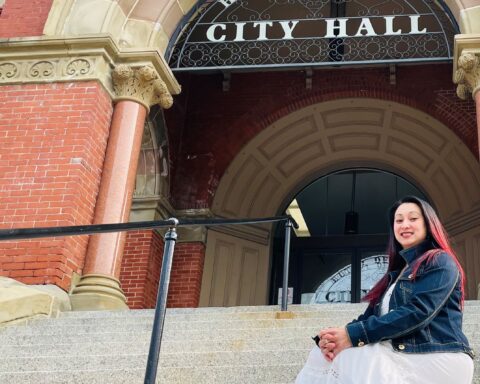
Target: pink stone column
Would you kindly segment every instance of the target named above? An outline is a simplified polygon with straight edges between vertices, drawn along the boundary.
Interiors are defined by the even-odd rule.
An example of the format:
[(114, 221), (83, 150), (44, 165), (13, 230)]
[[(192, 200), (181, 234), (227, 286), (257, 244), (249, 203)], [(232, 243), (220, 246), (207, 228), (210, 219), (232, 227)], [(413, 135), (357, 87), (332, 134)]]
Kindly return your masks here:
[[(114, 110), (99, 193), (95, 209), (94, 224), (122, 223), (128, 221), (135, 184), (136, 173), (145, 120), (147, 112), (146, 107), (136, 101), (122, 100), (117, 103)], [(73, 291), (71, 297), (73, 310), (127, 308), (125, 298), (119, 284), (120, 268), (123, 254), (126, 232), (115, 232), (92, 235), (89, 241), (82, 278)]]
[[(480, 151), (480, 90), (478, 90), (475, 94), (474, 98), (475, 98), (476, 105), (477, 121), (477, 135), (479, 147), (479, 153)], [(480, 292), (480, 284), (479, 286), (479, 294)], [(479, 154), (479, 159), (480, 157), (480, 152)]]
[[(99, 191), (97, 198), (93, 224), (123, 223), (128, 221), (132, 202), (136, 174), (146, 115), (150, 106), (157, 104), (162, 108), (168, 108), (173, 104), (173, 99), (165, 83), (153, 65), (136, 65), (119, 64), (112, 71), (113, 92), (117, 101), (113, 114)], [(78, 310), (127, 309), (126, 300), (119, 282), (120, 270), (126, 236), (125, 232), (99, 234), (91, 236), (88, 245), (83, 273), (70, 296), (72, 309)]]

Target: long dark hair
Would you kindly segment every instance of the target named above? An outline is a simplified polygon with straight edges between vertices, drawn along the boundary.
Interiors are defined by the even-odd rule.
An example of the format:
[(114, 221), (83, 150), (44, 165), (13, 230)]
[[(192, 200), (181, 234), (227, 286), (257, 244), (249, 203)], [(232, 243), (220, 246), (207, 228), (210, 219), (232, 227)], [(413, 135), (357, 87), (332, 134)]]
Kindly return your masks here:
[(456, 255), (452, 249), (447, 234), (436, 213), (429, 203), (415, 196), (406, 196), (393, 204), (388, 213), (389, 227), (389, 239), (387, 247), (387, 252), (389, 259), (389, 265), (386, 273), (362, 300), (368, 302), (372, 305), (377, 303), (387, 287), (388, 283), (388, 273), (392, 271), (400, 271), (406, 264), (405, 260), (401, 257), (399, 253), (402, 249), (401, 244), (395, 239), (394, 228), (394, 218), (396, 210), (401, 204), (408, 203), (415, 203), (420, 209), (426, 225), (427, 238), (432, 242), (432, 249), (426, 252), (414, 262), (412, 273), (414, 279), (421, 264), (430, 262), (442, 251), (446, 252), (453, 260), (456, 264), (460, 272), (461, 302), (463, 308), (465, 277), (463, 269), (460, 264)]

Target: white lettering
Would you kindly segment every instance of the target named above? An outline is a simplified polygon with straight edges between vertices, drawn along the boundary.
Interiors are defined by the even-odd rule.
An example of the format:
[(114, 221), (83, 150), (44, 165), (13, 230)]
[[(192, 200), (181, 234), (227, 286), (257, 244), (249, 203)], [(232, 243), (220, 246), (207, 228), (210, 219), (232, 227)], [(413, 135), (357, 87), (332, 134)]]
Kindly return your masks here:
[[(360, 25), (356, 34), (355, 35), (356, 37), (361, 36), (377, 36), (369, 19), (367, 18), (362, 18), (362, 21)], [(361, 33), (365, 30), (366, 34)]]
[[(298, 23), (299, 21), (297, 20), (295, 21), (280, 21), (280, 23), (282, 27), (284, 32), (284, 36), (283, 39), (291, 39), (293, 38), (292, 35), (293, 30)], [(291, 27), (290, 25), (291, 22)]]
[(386, 22), (386, 30), (385, 35), (397, 35), (402, 33), (402, 30), (400, 29), (396, 30), (398, 31), (393, 31), (393, 21), (395, 18), (395, 16), (385, 16), (384, 18)]
[(247, 24), (244, 22), (240, 22), (242, 23), (235, 23), (236, 27), (236, 36), (234, 40), (235, 41), (245, 41), (243, 33), (244, 33), (244, 26)]
[(206, 35), (208, 40), (213, 42), (217, 42), (224, 41), (226, 37), (224, 33), (217, 39), (216, 37), (215, 39), (215, 30), (218, 28), (225, 32), (226, 28), (226, 25), (224, 24), (212, 24), (207, 30)]
[(257, 40), (267, 40), (266, 33), (267, 26), (271, 27), (272, 26), (272, 22), (257, 22), (253, 24), (253, 26), (254, 28), (258, 26), (259, 28), (259, 36)]
[[(206, 32), (206, 38), (211, 42), (222, 42), (227, 41), (227, 33), (229, 37), (228, 41), (241, 42), (248, 40), (255, 40), (259, 41), (270, 40), (268, 36), (270, 28), (275, 27), (276, 31), (280, 26), (283, 32), (282, 40), (289, 40), (299, 38), (294, 36), (294, 33), (303, 20), (283, 20), (279, 21), (270, 21), (222, 23), (217, 23), (209, 25)], [(372, 24), (372, 18), (361, 18), (360, 22), (345, 18), (338, 18), (322, 19), (314, 20), (318, 23), (325, 23), (325, 35), (310, 36), (329, 39), (335, 38), (358, 37), (364, 37), (379, 36), (375, 28), (380, 24)], [(421, 15), (410, 15), (400, 16), (384, 16), (380, 18), (376, 18), (377, 22), (385, 22), (385, 36), (390, 36), (410, 34), (420, 34), (427, 33), (427, 27), (419, 30), (419, 20)], [(399, 28), (399, 24), (395, 22), (400, 17), (409, 17), (411, 30), (408, 32), (403, 28)], [(253, 28), (258, 28), (256, 36), (252, 36), (249, 32)], [(355, 34), (349, 29), (347, 33), (347, 28), (355, 28), (355, 24), (359, 26)], [(317, 24), (317, 27), (311, 27), (311, 33), (318, 30), (322, 26)], [(233, 28), (235, 28), (235, 34), (233, 40), (230, 36), (233, 32)]]
[(427, 32), (427, 28), (424, 28), (424, 29), (420, 31), (418, 28), (419, 28), (418, 23), (420, 16), (421, 15), (416, 15), (414, 16), (409, 16), (409, 17), (411, 21), (411, 29), (410, 33), (412, 34), (417, 33), (425, 33)]
[(220, 3), (226, 7), (224, 8), (228, 8), (231, 5), (237, 1), (235, 0), (219, 0)]
[[(344, 37), (348, 37), (347, 33), (346, 32), (346, 23), (348, 19), (326, 19), (327, 27), (327, 32), (325, 36), (323, 37), (328, 38), (333, 38), (337, 37), (341, 38)], [(335, 24), (337, 20), (339, 24), (337, 27)], [(339, 31), (337, 35), (335, 35), (335, 31)]]

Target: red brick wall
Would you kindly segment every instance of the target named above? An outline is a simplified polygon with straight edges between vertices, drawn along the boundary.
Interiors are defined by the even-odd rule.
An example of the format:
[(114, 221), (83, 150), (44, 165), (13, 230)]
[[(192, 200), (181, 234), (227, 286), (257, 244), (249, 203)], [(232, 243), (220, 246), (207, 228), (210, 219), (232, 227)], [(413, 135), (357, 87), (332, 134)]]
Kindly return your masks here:
[(150, 230), (129, 231), (127, 235), (122, 262), (120, 276), (121, 286), (127, 298), (127, 304), (131, 309), (149, 308), (153, 307), (146, 305), (146, 295), (147, 286), (150, 282), (152, 275), (156, 275), (160, 269), (162, 253), (163, 253), (163, 243), (161, 237), (157, 232)]
[[(459, 136), (476, 157), (478, 152), (475, 106), (472, 100), (462, 101), (455, 95), (455, 86), (452, 82), (452, 64), (427, 64), (429, 65), (397, 66), (396, 85), (390, 85), (388, 67), (322, 69), (314, 71), (312, 90), (306, 90), (304, 72), (300, 71), (232, 74), (230, 91), (222, 92), (223, 75), (199, 75), (177, 74), (184, 95), (180, 105), (166, 111), (167, 127), (174, 127), (170, 140), (177, 152), (174, 159), (172, 185), (173, 204), (178, 209), (201, 208), (210, 207), (219, 181), (228, 166), (244, 145), (263, 129), (280, 118), (309, 105), (340, 98), (365, 97), (395, 101), (426, 112), (441, 121)], [(181, 141), (181, 149), (175, 146)]]
[(53, 0), (5, 0), (5, 3), (0, 15), (0, 38), (31, 36), (41, 36), (43, 33), (43, 29), (49, 13)]
[[(155, 308), (163, 254), (163, 238), (155, 231), (147, 230), (145, 231), (132, 231), (128, 233), (122, 263), (120, 278), (122, 288), (127, 298), (127, 303), (130, 308)], [(205, 252), (205, 246), (201, 243), (179, 243), (175, 245), (167, 307), (198, 307)]]
[(168, 298), (168, 307), (198, 307), (200, 296), (201, 283), (202, 279), (205, 255), (205, 245), (202, 243), (178, 243), (175, 248), (175, 252), (172, 270), (170, 286)]
[[(112, 112), (112, 104), (109, 96), (97, 82), (0, 86), (0, 191), (0, 228), (19, 228), (90, 224), (93, 219), (94, 208), (100, 180)], [(54, 283), (67, 290), (70, 285), (72, 272), (80, 272), (83, 266), (87, 242), (87, 236), (44, 238), (30, 241), (0, 242), (0, 275), (12, 277), (26, 283), (35, 284)]]

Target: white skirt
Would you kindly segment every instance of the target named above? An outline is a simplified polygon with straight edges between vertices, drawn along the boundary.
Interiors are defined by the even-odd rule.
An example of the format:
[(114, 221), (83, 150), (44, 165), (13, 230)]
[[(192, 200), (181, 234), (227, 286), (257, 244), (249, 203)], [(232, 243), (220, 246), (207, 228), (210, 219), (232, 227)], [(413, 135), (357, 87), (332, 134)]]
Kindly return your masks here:
[(397, 352), (392, 348), (391, 341), (379, 342), (356, 348), (349, 348), (341, 352), (331, 363), (326, 360), (318, 347), (314, 347), (310, 353), (305, 365), (296, 378), (295, 384), (453, 384), (471, 384), (473, 376), (474, 366), (472, 359), (466, 353), (445, 353), (409, 354)]

